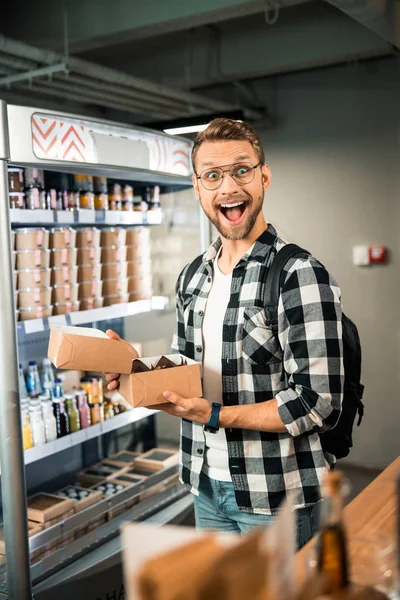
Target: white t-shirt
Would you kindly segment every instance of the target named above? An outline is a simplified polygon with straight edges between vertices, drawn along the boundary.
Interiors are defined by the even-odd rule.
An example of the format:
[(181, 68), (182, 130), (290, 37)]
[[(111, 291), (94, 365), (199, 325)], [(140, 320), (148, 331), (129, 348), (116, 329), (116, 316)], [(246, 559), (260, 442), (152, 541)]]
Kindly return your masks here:
[[(230, 298), (232, 273), (225, 275), (221, 272), (218, 266), (218, 260), (221, 249), (214, 260), (214, 274), (212, 286), (208, 298), (202, 325), (203, 345), (203, 395), (210, 403), (215, 402), (222, 404), (222, 379), (221, 366), (223, 323), (227, 306)], [(231, 481), (229, 467), (227, 443), (225, 429), (221, 428), (216, 434), (205, 432), (206, 446), (203, 468), (204, 473), (213, 479), (221, 481)]]

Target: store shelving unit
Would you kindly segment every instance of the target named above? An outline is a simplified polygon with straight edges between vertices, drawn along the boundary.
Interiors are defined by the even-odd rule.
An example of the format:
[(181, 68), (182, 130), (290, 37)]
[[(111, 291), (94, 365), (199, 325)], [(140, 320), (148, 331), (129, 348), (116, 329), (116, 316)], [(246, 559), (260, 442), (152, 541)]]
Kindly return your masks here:
[[(55, 114), (51, 111), (10, 105), (0, 101), (0, 270), (3, 284), (0, 296), (0, 363), (3, 367), (0, 382), (0, 453), (3, 509), (8, 573), (8, 595), (11, 600), (29, 600), (32, 596), (32, 582), (43, 586), (46, 578), (64, 568), (78, 556), (87, 555), (92, 546), (98, 546), (118, 535), (119, 525), (126, 519), (144, 519), (173, 503), (178, 507), (187, 493), (181, 488), (170, 492), (166, 490), (153, 498), (149, 498), (115, 520), (92, 532), (90, 538), (77, 540), (71, 548), (64, 548), (29, 568), (29, 551), (35, 546), (53, 540), (60, 526), (65, 532), (75, 524), (71, 522), (90, 515), (78, 515), (39, 534), (27, 541), (25, 466), (73, 447), (150, 416), (156, 412), (141, 408), (128, 411), (108, 421), (24, 452), (22, 443), (18, 387), (18, 348), (29, 343), (33, 348), (37, 338), (47, 335), (52, 324), (80, 325), (96, 323), (167, 308), (167, 299), (163, 297), (29, 321), (15, 323), (15, 301), (13, 291), (10, 228), (40, 225), (124, 226), (155, 225), (162, 223), (162, 210), (143, 213), (82, 210), (78, 211), (62, 211), (9, 209), (7, 173), (7, 166), (30, 167), (61, 172), (96, 175), (144, 184), (157, 184), (169, 190), (183, 189), (190, 186), (190, 143), (186, 140), (139, 128), (67, 114)], [(112, 500), (105, 500), (102, 506), (89, 509), (96, 514), (122, 502), (122, 496), (132, 494), (132, 487), (116, 495)], [(170, 473), (159, 472), (138, 486), (135, 493), (162, 480)], [(192, 502), (184, 500), (186, 508)]]

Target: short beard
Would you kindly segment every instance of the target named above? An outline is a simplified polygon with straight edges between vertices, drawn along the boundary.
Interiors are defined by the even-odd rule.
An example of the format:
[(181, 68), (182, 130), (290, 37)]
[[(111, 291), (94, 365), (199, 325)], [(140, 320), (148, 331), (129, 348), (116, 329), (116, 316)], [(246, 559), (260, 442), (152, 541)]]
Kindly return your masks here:
[[(239, 230), (236, 234), (233, 227), (228, 230), (223, 227), (220, 223), (217, 217), (213, 217), (212, 215), (208, 214), (203, 205), (200, 196), (200, 202), (204, 212), (208, 218), (215, 227), (219, 233), (222, 237), (228, 240), (234, 241), (238, 241), (244, 239), (249, 236), (262, 209), (262, 197), (259, 198), (257, 204), (256, 209), (249, 216), (247, 222), (242, 225), (238, 226)], [(250, 208), (254, 203), (252, 199), (249, 203)]]

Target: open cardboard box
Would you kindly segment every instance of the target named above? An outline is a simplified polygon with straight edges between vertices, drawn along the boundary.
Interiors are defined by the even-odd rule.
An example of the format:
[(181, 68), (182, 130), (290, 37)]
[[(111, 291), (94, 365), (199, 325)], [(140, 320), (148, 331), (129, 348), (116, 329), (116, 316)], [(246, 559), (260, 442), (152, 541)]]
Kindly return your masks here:
[[(163, 396), (163, 392), (167, 390), (172, 391), (184, 397), (198, 397), (202, 395), (200, 364), (180, 354), (165, 355), (178, 367), (132, 374), (132, 356), (124, 343), (110, 339), (104, 332), (92, 328), (61, 326), (51, 326), (50, 337), (48, 351), (48, 357), (56, 368), (101, 372), (112, 372), (121, 373), (119, 391), (124, 400), (132, 407), (145, 407), (168, 402)], [(139, 359), (150, 368), (160, 357), (149, 357)], [(186, 361), (186, 365), (180, 366), (182, 359)]]

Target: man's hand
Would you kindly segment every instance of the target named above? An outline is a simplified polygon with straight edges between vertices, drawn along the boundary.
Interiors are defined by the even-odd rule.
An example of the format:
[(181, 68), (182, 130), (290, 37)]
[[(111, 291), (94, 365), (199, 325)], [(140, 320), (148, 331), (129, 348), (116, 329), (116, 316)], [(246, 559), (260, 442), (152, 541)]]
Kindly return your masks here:
[[(110, 339), (113, 339), (119, 341), (124, 344), (125, 344), (128, 350), (132, 356), (132, 359), (139, 358), (139, 354), (137, 352), (129, 343), (124, 340), (114, 331), (109, 329), (106, 333)], [(107, 387), (108, 391), (112, 391), (117, 389), (119, 385), (119, 381), (120, 373), (105, 373), (105, 378), (109, 383)]]
[(189, 420), (201, 424), (207, 424), (211, 414), (211, 405), (206, 399), (197, 397), (193, 398), (184, 398), (170, 391), (167, 391), (162, 394), (169, 402), (167, 403), (154, 405), (149, 408), (163, 411), (171, 415)]

